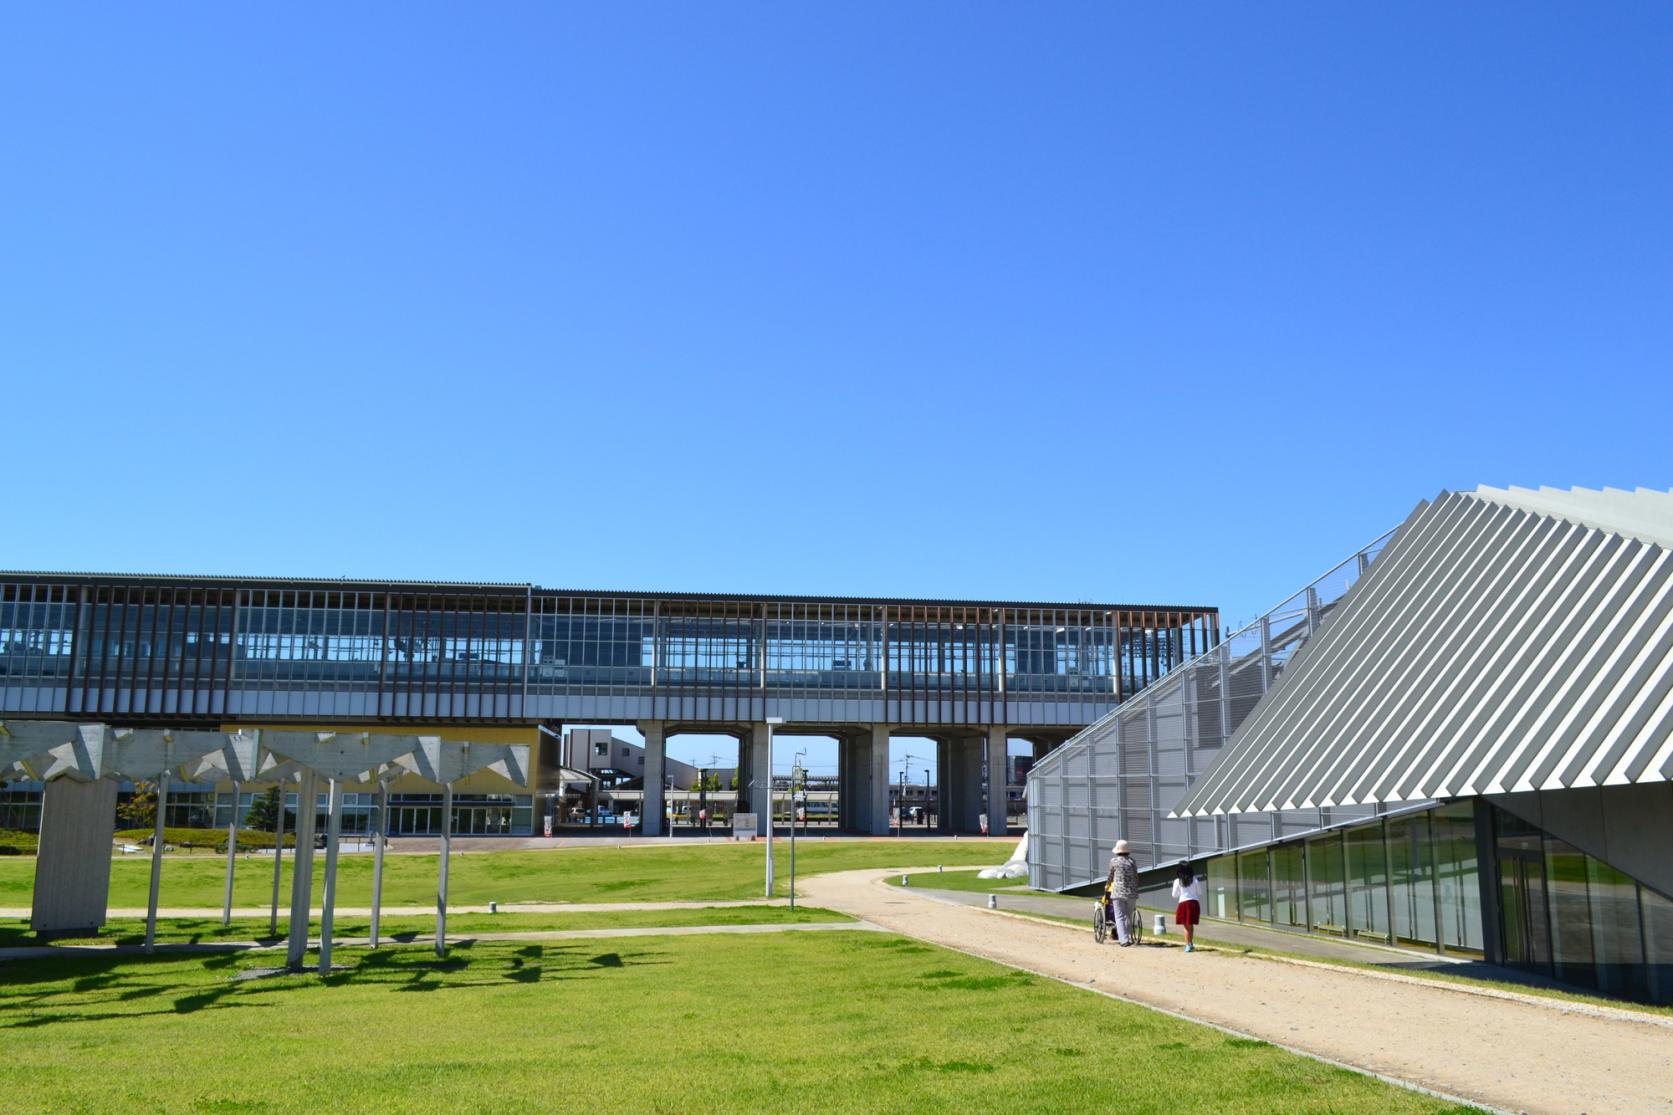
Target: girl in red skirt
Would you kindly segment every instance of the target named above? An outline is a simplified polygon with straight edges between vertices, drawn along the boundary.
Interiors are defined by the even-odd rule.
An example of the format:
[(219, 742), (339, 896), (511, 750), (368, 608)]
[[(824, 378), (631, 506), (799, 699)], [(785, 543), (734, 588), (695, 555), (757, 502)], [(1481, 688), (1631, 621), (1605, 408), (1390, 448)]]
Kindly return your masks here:
[(1176, 924), (1182, 928), (1185, 936), (1185, 952), (1194, 952), (1194, 929), (1200, 919), (1201, 906), (1204, 896), (1203, 883), (1196, 875), (1189, 862), (1179, 864), (1176, 877), (1172, 885), (1172, 895), (1177, 903), (1175, 916)]

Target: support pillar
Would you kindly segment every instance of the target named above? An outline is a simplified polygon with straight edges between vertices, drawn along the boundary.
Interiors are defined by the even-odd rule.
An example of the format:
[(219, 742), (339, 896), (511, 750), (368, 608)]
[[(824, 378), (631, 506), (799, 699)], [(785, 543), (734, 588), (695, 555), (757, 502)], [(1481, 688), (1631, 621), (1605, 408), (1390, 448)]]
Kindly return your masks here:
[(757, 817), (757, 836), (765, 836), (770, 818), (769, 809), (770, 771), (768, 765), (768, 727), (765, 723), (751, 724), (748, 733), (739, 743), (739, 798), (748, 804), (742, 811), (755, 813)]
[(891, 829), (889, 784), (890, 778), (890, 733), (888, 725), (871, 725), (865, 768), (866, 784), (865, 788), (866, 816), (865, 831), (871, 835), (890, 835)]
[(938, 736), (935, 741), (937, 750), (936, 771), (936, 831), (947, 834), (953, 833), (952, 761), (953, 750), (950, 739)]
[(319, 972), (322, 976), (330, 974), (336, 891), (336, 879), (341, 829), (342, 795), (341, 780), (334, 778), (329, 781), (328, 806), (328, 828), (322, 911), (322, 926), (319, 959)]
[(452, 829), (453, 797), (453, 783), (444, 783), (442, 830), (440, 837), (440, 846), (436, 917), (435, 951), (438, 957), (446, 956), (446, 922), (448, 906), (449, 872)]
[(279, 799), (275, 833), (275, 845), (270, 918), (269, 937), (277, 938), (277, 913), (279, 906), (280, 885), (286, 827), (285, 819), (287, 811), (285, 799), (288, 786), (288, 780), (279, 784)]
[(1008, 766), (1007, 740), (1005, 728), (999, 724), (986, 728), (987, 790), (985, 801), (989, 835), (1008, 836), (1008, 805), (1007, 798)]
[(961, 834), (980, 834), (980, 816), (985, 806), (982, 773), (983, 745), (980, 737), (962, 735), (949, 738), (949, 800), (946, 805), (952, 831)]
[(665, 799), (666, 755), (665, 723), (661, 721), (647, 721), (636, 724), (644, 738), (645, 756), (641, 825), (641, 833), (646, 837), (662, 835), (665, 821)]
[(231, 818), (229, 822), (227, 855), (225, 871), (222, 926), (230, 927), (237, 846), (238, 820), (241, 791), (241, 782), (234, 779), (233, 786)]
[(106, 779), (80, 781), (69, 778), (58, 778), (45, 783), (30, 925), (35, 934), (94, 931), (106, 924), (117, 792), (116, 782)]
[(302, 773), (298, 786), (297, 818), (293, 859), (291, 898), (287, 947), (287, 965), (295, 970), (300, 968), (306, 951), (311, 907), (313, 848), (316, 825), (317, 774), (309, 768)]
[(372, 889), (370, 933), (370, 947), (377, 948), (380, 942), (381, 895), (387, 825), (389, 820), (388, 783), (380, 779), (378, 794), (378, 814), (375, 844)]
[(156, 781), (154, 830), (151, 856), (146, 924), (142, 949), (148, 954), (154, 950), (163, 851), (170, 772), (165, 769)]

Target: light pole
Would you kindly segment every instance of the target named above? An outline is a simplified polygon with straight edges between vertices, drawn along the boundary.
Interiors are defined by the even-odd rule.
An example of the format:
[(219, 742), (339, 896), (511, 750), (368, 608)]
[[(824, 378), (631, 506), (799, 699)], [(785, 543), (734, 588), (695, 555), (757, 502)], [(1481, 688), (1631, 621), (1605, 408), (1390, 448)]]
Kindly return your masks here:
[(925, 777), (925, 785), (923, 813), (924, 819), (924, 825), (927, 832), (930, 827), (930, 770), (926, 767), (924, 771)]
[(773, 836), (773, 780), (772, 775), (773, 753), (773, 730), (775, 726), (783, 726), (784, 718), (768, 716), (765, 721), (767, 727), (766, 752), (766, 852), (765, 875), (765, 896), (770, 899), (773, 895), (774, 879)]

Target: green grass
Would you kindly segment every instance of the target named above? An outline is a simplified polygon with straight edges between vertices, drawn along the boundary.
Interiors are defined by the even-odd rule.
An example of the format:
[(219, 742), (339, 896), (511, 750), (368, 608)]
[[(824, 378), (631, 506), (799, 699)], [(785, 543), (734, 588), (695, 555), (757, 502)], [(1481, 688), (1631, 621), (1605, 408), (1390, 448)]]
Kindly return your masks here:
[(904, 938), (871, 932), (475, 944), (439, 961), (424, 947), (336, 953), (352, 970), (325, 979), (295, 974), (233, 982), (241, 971), (273, 963), (271, 955), (66, 959), (0, 967), (0, 1029), (14, 1072), (5, 1096), (8, 1113), (130, 1111), (248, 1113), (586, 1110), (592, 1112), (772, 1111), (877, 1113), (988, 1110), (1019, 1112), (1323, 1112), (1384, 1115), (1459, 1109), (1342, 1069)]
[[(1014, 879), (983, 879), (978, 877), (978, 870), (959, 869), (942, 872), (922, 872), (909, 874), (909, 887), (980, 893), (992, 893), (1035, 894), (1047, 897), (1061, 897), (1054, 892), (1035, 890), (1029, 886), (1026, 877)], [(887, 878), (888, 885), (901, 886), (900, 875)]]
[[(448, 919), (448, 936), (490, 933), (627, 928), (797, 924), (854, 921), (849, 915), (814, 907), (756, 906), (556, 913), (451, 914)], [(269, 919), (236, 919), (224, 928), (218, 918), (159, 918), (157, 940), (170, 943), (267, 941)], [(47, 943), (69, 946), (93, 943), (129, 945), (143, 943), (144, 918), (111, 919), (99, 934), (56, 938)], [(434, 934), (434, 915), (383, 917), (379, 928), (384, 935)], [(39, 944), (24, 919), (0, 919), (0, 947)], [(369, 936), (369, 917), (336, 917), (333, 930), (336, 938)], [(286, 922), (281, 910), (278, 940), (285, 936)], [(320, 933), (320, 918), (310, 921), (310, 934)]]
[[(765, 845), (719, 843), (698, 845), (606, 847), (579, 850), (455, 852), (450, 861), (450, 901), (456, 905), (521, 902), (593, 902), (743, 899), (761, 897)], [(797, 869), (802, 875), (866, 867), (991, 864), (1010, 853), (995, 843), (926, 840), (903, 842), (852, 841), (810, 842), (798, 846)], [(221, 907), (225, 857), (165, 855), (160, 900), (165, 907)], [(437, 870), (436, 855), (391, 855), (385, 859), (384, 902), (391, 905), (433, 902)], [(113, 857), (109, 904), (115, 908), (144, 907), (147, 898), (149, 854)], [(235, 875), (235, 905), (267, 905), (271, 894), (272, 856), (240, 858)], [(370, 905), (372, 856), (357, 854), (340, 858), (337, 902), (344, 907)], [(34, 859), (0, 859), (0, 908), (31, 905)], [(775, 862), (778, 894), (788, 894), (788, 841), (776, 841)], [(324, 855), (315, 860), (316, 902), (322, 886)], [(281, 897), (288, 895), (288, 881), (282, 884)], [(291, 857), (285, 856), (286, 880)]]
[[(208, 828), (164, 827), (164, 848), (190, 849), (196, 851), (219, 851), (225, 854), (227, 833), (224, 828)], [(272, 849), (276, 839), (276, 833), (241, 828), (238, 833), (238, 845), (240, 849)], [(113, 839), (118, 842), (145, 846), (154, 837), (154, 829), (147, 827), (114, 832)], [(292, 848), (295, 844), (294, 833), (288, 831), (284, 837), (285, 847)]]

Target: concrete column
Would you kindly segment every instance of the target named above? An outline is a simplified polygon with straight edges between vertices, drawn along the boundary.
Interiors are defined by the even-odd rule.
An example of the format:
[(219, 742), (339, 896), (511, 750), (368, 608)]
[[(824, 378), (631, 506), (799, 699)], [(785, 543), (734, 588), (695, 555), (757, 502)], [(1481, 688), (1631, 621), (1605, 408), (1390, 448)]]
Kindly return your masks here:
[(643, 779), (644, 791), (642, 809), (642, 833), (646, 836), (657, 836), (663, 833), (665, 805), (665, 780), (666, 762), (665, 723), (660, 721), (639, 722), (637, 726), (644, 738), (645, 762)]
[(966, 734), (949, 737), (948, 743), (948, 768), (946, 809), (952, 833), (975, 834), (980, 833), (980, 816), (985, 808), (984, 790), (981, 770), (983, 747), (980, 737), (974, 738)]
[(985, 804), (988, 818), (988, 830), (990, 835), (1008, 835), (1006, 789), (1008, 778), (1008, 761), (1006, 732), (1004, 726), (994, 725), (987, 728), (985, 736), (988, 774)]
[(739, 798), (747, 805), (742, 811), (755, 813), (757, 817), (757, 836), (765, 836), (769, 819), (768, 780), (770, 776), (767, 752), (768, 743), (767, 724), (760, 723), (751, 725), (747, 736), (740, 741)]
[(292, 968), (300, 968), (307, 945), (311, 903), (313, 848), (316, 825), (317, 776), (313, 770), (304, 770), (298, 785), (297, 816), (294, 853), (292, 859), (292, 885), (287, 947), (287, 964)]
[(865, 831), (872, 835), (888, 835), (891, 831), (889, 803), (890, 759), (889, 743), (890, 735), (888, 725), (872, 725), (870, 735), (866, 767), (867, 784), (865, 793), (867, 820)]
[(30, 924), (36, 934), (97, 930), (106, 920), (117, 789), (116, 781), (101, 779), (86, 782), (60, 777), (45, 784)]
[(839, 831), (846, 831), (851, 823), (849, 815), (851, 807), (849, 785), (849, 741), (847, 735), (839, 735), (837, 739), (838, 779), (837, 826)]

